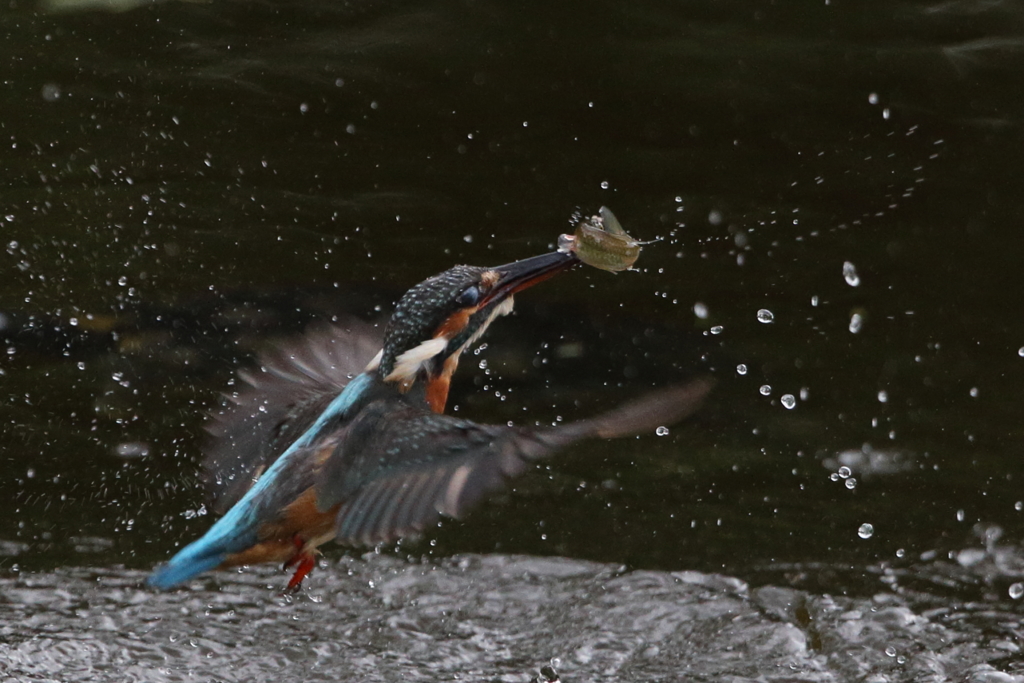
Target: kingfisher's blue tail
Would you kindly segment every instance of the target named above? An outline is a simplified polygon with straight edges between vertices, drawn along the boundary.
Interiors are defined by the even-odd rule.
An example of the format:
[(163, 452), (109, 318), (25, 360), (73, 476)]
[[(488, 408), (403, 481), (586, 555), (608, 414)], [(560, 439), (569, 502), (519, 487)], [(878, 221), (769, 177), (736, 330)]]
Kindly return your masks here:
[(166, 590), (186, 581), (201, 573), (219, 566), (227, 556), (223, 553), (217, 553), (210, 555), (202, 555), (192, 550), (193, 543), (169, 561), (152, 573), (147, 580), (148, 585), (162, 590)]
[(204, 536), (179, 551), (170, 561), (153, 572), (147, 580), (148, 585), (165, 591), (204, 572), (218, 567), (232, 554), (247, 549), (257, 542), (256, 530), (238, 526), (233, 518), (238, 516), (229, 514), (215, 524)]
[[(168, 589), (219, 566), (232, 555), (251, 548), (258, 542), (260, 525), (295, 498), (289, 496), (306, 490), (308, 483), (296, 488), (294, 480), (288, 487), (289, 468), (294, 469), (292, 462), (310, 452), (309, 447), (321, 433), (353, 406), (355, 400), (374, 381), (372, 374), (364, 373), (351, 380), (343, 391), (332, 401), (316, 420), (263, 474), (238, 502), (199, 539), (178, 552), (170, 561), (151, 574), (147, 581), (150, 586), (160, 589)], [(285, 487), (277, 486), (280, 478), (285, 479)]]

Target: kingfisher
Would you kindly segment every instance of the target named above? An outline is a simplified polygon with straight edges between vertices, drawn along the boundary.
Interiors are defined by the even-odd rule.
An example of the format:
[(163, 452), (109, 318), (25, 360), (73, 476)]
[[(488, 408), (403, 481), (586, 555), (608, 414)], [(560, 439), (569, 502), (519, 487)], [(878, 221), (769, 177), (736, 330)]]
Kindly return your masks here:
[(462, 354), (498, 318), (512, 311), (514, 294), (572, 268), (579, 260), (574, 253), (558, 251), (496, 267), (456, 266), (413, 287), (398, 302), (375, 356), (376, 342), (367, 325), (313, 330), (299, 344), (264, 357), (260, 371), (241, 375), (248, 385), (215, 417), (209, 429), (212, 439), (204, 465), (207, 483), (215, 495), (214, 510), (225, 514), (199, 539), (184, 548), (147, 579), (153, 588), (169, 589), (212, 569), (276, 561), (294, 571), (287, 590), (296, 590), (315, 565), (319, 546), (332, 540), (351, 546), (371, 546), (422, 532), (445, 516), (456, 518), (544, 458), (583, 438), (625, 436), (675, 422), (694, 410), (711, 387), (706, 379), (654, 393), (597, 417), (555, 427), (531, 428), (482, 424), (444, 414), (451, 378)]

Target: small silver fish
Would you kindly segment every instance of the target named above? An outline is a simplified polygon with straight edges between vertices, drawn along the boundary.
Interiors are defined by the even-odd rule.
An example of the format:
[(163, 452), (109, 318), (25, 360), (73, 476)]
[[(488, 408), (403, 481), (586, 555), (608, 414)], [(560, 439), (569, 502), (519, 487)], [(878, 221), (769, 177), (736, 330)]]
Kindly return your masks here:
[(612, 272), (629, 270), (639, 257), (643, 243), (639, 242), (628, 235), (612, 212), (606, 207), (601, 207), (598, 215), (579, 223), (573, 235), (564, 234), (559, 237), (558, 244), (559, 251), (574, 252), (582, 262), (593, 267)]

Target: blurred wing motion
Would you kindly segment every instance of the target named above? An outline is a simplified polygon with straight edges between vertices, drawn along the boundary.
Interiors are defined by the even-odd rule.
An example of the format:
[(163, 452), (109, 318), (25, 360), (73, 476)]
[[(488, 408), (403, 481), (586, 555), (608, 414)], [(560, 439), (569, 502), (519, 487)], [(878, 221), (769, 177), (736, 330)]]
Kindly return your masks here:
[[(596, 417), (552, 428), (530, 429), (476, 423), (431, 412), (422, 402), (391, 394), (359, 404), (356, 413), (344, 408), (327, 438), (295, 441), (279, 456), (273, 451), (265, 453), (261, 462), (273, 462), (238, 502), (202, 537), (179, 552), (148, 579), (151, 586), (167, 589), (212, 568), (276, 561), (297, 569), (288, 587), (295, 588), (315, 564), (316, 547), (332, 539), (348, 545), (367, 545), (390, 541), (434, 526), (442, 515), (458, 518), (506, 482), (560, 449), (582, 439), (628, 436), (674, 423), (694, 411), (713, 386), (705, 379), (658, 391)], [(337, 400), (344, 402), (349, 392), (360, 393), (368, 376), (360, 375)]]
[(317, 509), (323, 513), (335, 510), (335, 540), (348, 545), (371, 545), (421, 531), (436, 524), (441, 515), (458, 518), (491, 493), (503, 487), (508, 479), (521, 475), (536, 462), (581, 439), (631, 436), (675, 423), (695, 411), (713, 386), (711, 379), (703, 379), (657, 391), (598, 416), (553, 428), (533, 429), (478, 424), (409, 406), (399, 411), (383, 402), (368, 405), (348, 428), (332, 454), (325, 458), (315, 486)]
[(224, 513), (241, 498), (259, 476), (307, 429), (356, 374), (360, 374), (381, 347), (382, 332), (368, 323), (354, 320), (344, 326), (324, 325), (306, 333), (299, 343), (283, 344), (261, 355), (257, 369), (238, 372), (245, 385), (239, 392), (225, 397), (223, 405), (212, 413), (206, 429), (210, 436), (205, 448), (204, 473), (215, 512)]

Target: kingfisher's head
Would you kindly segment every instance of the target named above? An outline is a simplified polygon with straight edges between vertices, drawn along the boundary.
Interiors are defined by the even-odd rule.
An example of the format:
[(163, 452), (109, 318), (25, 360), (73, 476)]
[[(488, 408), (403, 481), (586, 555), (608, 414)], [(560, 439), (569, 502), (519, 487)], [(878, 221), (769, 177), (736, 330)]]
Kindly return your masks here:
[(376, 370), (383, 381), (396, 383), (404, 393), (418, 381), (425, 381), (428, 403), (439, 412), (445, 403), (449, 381), (462, 351), (482, 335), (496, 318), (512, 311), (514, 293), (554, 276), (578, 262), (574, 254), (554, 252), (496, 267), (457, 266), (425, 280), (408, 291), (399, 302), (386, 328), (383, 349), (366, 370)]

